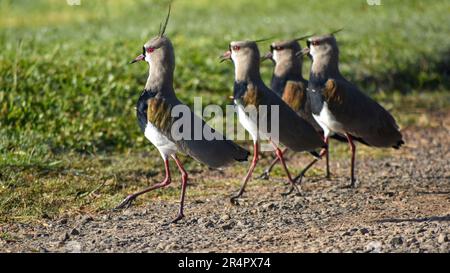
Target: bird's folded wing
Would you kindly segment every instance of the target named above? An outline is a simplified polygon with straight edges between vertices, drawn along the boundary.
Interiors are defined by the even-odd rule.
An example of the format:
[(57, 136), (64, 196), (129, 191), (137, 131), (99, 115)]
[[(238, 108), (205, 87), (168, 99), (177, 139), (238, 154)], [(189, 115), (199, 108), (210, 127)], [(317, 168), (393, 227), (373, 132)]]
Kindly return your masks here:
[(304, 119), (313, 126), (315, 130), (319, 132), (324, 132), (320, 126), (312, 116), (311, 107), (309, 99), (307, 95), (307, 86), (304, 82), (296, 81), (288, 81), (285, 86), (282, 98), (286, 103)]
[[(268, 120), (277, 123), (279, 132), (279, 141), (291, 150), (299, 152), (302, 151), (310, 151), (325, 146), (320, 136), (311, 124), (292, 109), (276, 94), (269, 89), (264, 90), (264, 95), (260, 101), (264, 105), (278, 106), (278, 118), (272, 119), (271, 115)], [(269, 128), (276, 129), (272, 124)]]
[[(246, 161), (248, 157), (249, 152), (233, 142), (227, 139), (221, 134), (209, 126), (206, 122), (191, 111), (188, 106), (181, 103), (175, 98), (164, 99), (160, 102), (149, 102), (149, 121), (152, 120), (155, 125), (163, 134), (176, 144), (180, 151), (209, 166), (214, 168), (218, 168), (227, 165), (236, 161)], [(172, 112), (175, 106), (180, 107), (179, 110)], [(152, 105), (160, 105), (152, 110)]]
[(347, 132), (357, 137), (360, 137), (370, 145), (381, 147), (388, 147), (396, 145), (402, 138), (395, 120), (390, 113), (379, 104), (359, 90), (358, 88), (344, 79), (329, 79), (324, 86), (323, 94), (330, 110), (338, 121), (343, 124)]

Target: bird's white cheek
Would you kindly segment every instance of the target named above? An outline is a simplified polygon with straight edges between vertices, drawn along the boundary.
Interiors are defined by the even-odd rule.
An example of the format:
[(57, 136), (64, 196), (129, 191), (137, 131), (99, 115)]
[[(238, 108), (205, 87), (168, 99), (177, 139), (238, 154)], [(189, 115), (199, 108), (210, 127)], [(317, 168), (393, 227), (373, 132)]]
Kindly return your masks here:
[(238, 60), (237, 55), (234, 51), (232, 51), (231, 56), (231, 58), (234, 64), (235, 68), (235, 78), (237, 78), (239, 73), (238, 70), (239, 72), (239, 64)]
[(235, 64), (237, 60), (237, 58), (236, 53), (233, 51), (231, 53), (231, 59), (232, 59)]
[(316, 51), (314, 46), (310, 47), (309, 55), (310, 54), (313, 58), (315, 55)]
[(145, 59), (146, 62), (150, 63), (150, 58), (151, 60), (150, 55), (151, 54), (146, 54)]
[(272, 57), (275, 62), (278, 62), (279, 58), (278, 53), (275, 49), (273, 52), (273, 56)]

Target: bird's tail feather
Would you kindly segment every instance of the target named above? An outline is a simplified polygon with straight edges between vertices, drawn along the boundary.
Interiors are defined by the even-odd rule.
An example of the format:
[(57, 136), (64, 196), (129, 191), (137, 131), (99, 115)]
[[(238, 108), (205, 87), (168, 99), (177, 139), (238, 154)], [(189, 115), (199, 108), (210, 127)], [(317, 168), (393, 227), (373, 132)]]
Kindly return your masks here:
[(398, 141), (396, 145), (392, 146), (394, 149), (398, 149), (404, 144), (406, 143), (402, 140), (401, 140), (399, 141)]
[(310, 154), (317, 159), (320, 159), (321, 158), (319, 153), (316, 151), (309, 151)]

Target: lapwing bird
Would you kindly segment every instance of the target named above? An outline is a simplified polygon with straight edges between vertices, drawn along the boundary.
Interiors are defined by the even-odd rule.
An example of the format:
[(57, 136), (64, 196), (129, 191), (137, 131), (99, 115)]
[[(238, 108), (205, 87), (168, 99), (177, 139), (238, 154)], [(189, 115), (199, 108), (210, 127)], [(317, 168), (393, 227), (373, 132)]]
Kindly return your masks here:
[[(143, 53), (131, 62), (146, 61), (149, 65), (149, 75), (144, 89), (137, 103), (137, 117), (139, 125), (146, 138), (158, 149), (164, 162), (166, 176), (162, 182), (126, 197), (117, 207), (118, 209), (128, 207), (137, 196), (159, 188), (168, 186), (171, 182), (171, 175), (169, 167), (169, 158), (172, 157), (182, 175), (182, 183), (180, 203), (178, 214), (172, 222), (176, 222), (184, 217), (183, 210), (188, 175), (176, 154), (181, 152), (212, 168), (218, 168), (232, 163), (236, 161), (246, 161), (250, 153), (231, 141), (226, 139), (220, 134), (206, 124), (201, 118), (197, 116), (185, 105), (177, 99), (173, 86), (173, 77), (175, 66), (175, 58), (174, 51), (171, 41), (164, 34), (170, 13), (170, 8), (165, 22), (158, 35), (147, 42), (143, 47)], [(179, 130), (172, 130), (173, 126), (182, 119), (191, 121), (181, 126)], [(206, 139), (202, 133), (200, 138), (196, 137), (199, 131), (204, 132), (211, 132), (213, 136)], [(178, 117), (172, 114), (174, 109), (182, 110), (183, 115)], [(200, 123), (200, 128), (194, 127)], [(175, 136), (172, 131), (177, 132)]]
[[(313, 35), (308, 35), (302, 37), (289, 40), (273, 42), (270, 46), (270, 51), (263, 56), (261, 60), (270, 60), (275, 64), (271, 81), (271, 89), (278, 95), (295, 111), (303, 118), (309, 122), (322, 136), (323, 130), (313, 117), (311, 111), (310, 103), (307, 97), (306, 90), (308, 86), (308, 81), (304, 79), (302, 73), (303, 57), (299, 41), (303, 40)], [(264, 179), (268, 179), (272, 169), (278, 161), (278, 158), (275, 158), (268, 168), (264, 171), (260, 178)], [(316, 158), (302, 170), (297, 177), (297, 181), (301, 181), (301, 179), (308, 169), (314, 165), (319, 160)], [(326, 162), (326, 177), (330, 178), (329, 160), (328, 149), (321, 151), (325, 154)], [(346, 137), (338, 134), (334, 134), (330, 137), (342, 142), (347, 142)], [(327, 136), (324, 140), (327, 145), (329, 145)]]
[(310, 104), (313, 117), (322, 128), (324, 132), (325, 139), (334, 132), (346, 136), (351, 150), (351, 180), (350, 187), (355, 187), (355, 177), (354, 173), (356, 148), (354, 142), (354, 138), (357, 138), (366, 145), (376, 147), (391, 147), (397, 149), (404, 143), (399, 128), (391, 114), (379, 104), (366, 95), (353, 84), (346, 80), (341, 74), (339, 70), (339, 51), (336, 39), (333, 34), (312, 37), (307, 40), (307, 48), (303, 49), (303, 54), (308, 54), (312, 59), (312, 63), (307, 93)]
[[(242, 186), (238, 194), (232, 197), (231, 201), (235, 203), (237, 198), (242, 195), (248, 182), (259, 159), (259, 143), (262, 136), (267, 133), (262, 130), (255, 115), (250, 115), (244, 110), (250, 106), (257, 110), (259, 115), (261, 111), (260, 106), (267, 107), (267, 127), (272, 128), (278, 124), (278, 136), (270, 135), (266, 135), (274, 147), (276, 156), (280, 161), (287, 175), (288, 179), (291, 184), (291, 189), (289, 193), (294, 190), (299, 191), (295, 184), (295, 180), (291, 176), (284, 160), (283, 154), (278, 146), (279, 142), (289, 149), (297, 152), (308, 151), (317, 156), (316, 149), (325, 148), (326, 145), (320, 136), (313, 127), (293, 110), (277, 95), (267, 87), (261, 79), (260, 70), (260, 54), (256, 41), (236, 41), (230, 43), (229, 48), (221, 57), (222, 61), (231, 59), (234, 64), (235, 70), (235, 77), (233, 98), (238, 111), (238, 119), (241, 124), (249, 133), (253, 139), (254, 149), (253, 159), (247, 174), (244, 178)], [(273, 122), (271, 117), (272, 107), (278, 108), (279, 119)]]

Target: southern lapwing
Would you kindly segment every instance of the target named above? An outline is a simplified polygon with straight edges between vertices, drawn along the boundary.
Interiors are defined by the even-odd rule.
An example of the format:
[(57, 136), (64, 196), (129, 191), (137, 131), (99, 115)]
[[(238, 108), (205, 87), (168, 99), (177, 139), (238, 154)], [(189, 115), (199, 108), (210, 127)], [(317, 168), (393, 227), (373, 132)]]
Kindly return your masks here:
[[(262, 130), (257, 121), (255, 115), (250, 115), (244, 110), (248, 107), (252, 107), (260, 113), (260, 107), (267, 107), (267, 127), (272, 128), (278, 125), (278, 136), (270, 135), (266, 135), (275, 148), (275, 154), (279, 159), (284, 169), (291, 184), (291, 193), (294, 189), (299, 192), (294, 180), (291, 176), (283, 158), (283, 154), (278, 145), (279, 142), (291, 150), (298, 152), (303, 151), (308, 151), (316, 155), (315, 149), (324, 148), (326, 145), (320, 136), (310, 124), (298, 115), (278, 96), (265, 85), (261, 78), (260, 71), (260, 54), (256, 41), (235, 41), (230, 43), (229, 48), (221, 57), (224, 60), (231, 59), (234, 64), (235, 70), (235, 77), (233, 98), (238, 111), (238, 119), (241, 124), (250, 134), (253, 140), (254, 148), (253, 160), (247, 174), (244, 178), (242, 186), (238, 194), (232, 197), (231, 201), (235, 203), (236, 199), (242, 195), (256, 165), (259, 159), (259, 142), (262, 136), (267, 133)], [(274, 121), (277, 124), (273, 124), (271, 114), (273, 107), (278, 108), (279, 119)]]
[[(173, 158), (182, 175), (182, 183), (180, 205), (178, 214), (172, 222), (176, 222), (184, 217), (183, 207), (188, 176), (176, 154), (180, 151), (213, 168), (218, 168), (237, 161), (246, 161), (250, 153), (231, 141), (226, 139), (219, 133), (210, 128), (201, 118), (197, 116), (185, 105), (177, 99), (173, 86), (173, 77), (175, 65), (175, 58), (174, 51), (171, 41), (164, 34), (170, 12), (170, 8), (165, 22), (158, 35), (147, 42), (143, 47), (143, 53), (134, 59), (132, 63), (145, 60), (149, 65), (149, 75), (144, 89), (137, 103), (137, 117), (139, 125), (146, 138), (158, 149), (164, 162), (166, 175), (163, 181), (136, 193), (127, 196), (117, 207), (118, 209), (128, 207), (137, 196), (159, 188), (168, 186), (171, 182), (171, 176), (169, 168), (169, 157)], [(212, 133), (212, 140), (206, 140), (202, 133), (200, 138), (196, 138), (195, 130)], [(171, 128), (182, 119), (189, 120), (190, 126), (183, 124), (178, 131)], [(182, 110), (182, 115), (178, 117), (172, 113), (174, 109)], [(200, 123), (200, 128), (194, 127)]]
[[(302, 73), (303, 55), (301, 55), (301, 48), (299, 41), (310, 37), (313, 35), (308, 35), (302, 37), (289, 40), (273, 42), (270, 46), (270, 51), (263, 56), (262, 60), (270, 60), (275, 64), (271, 81), (271, 89), (278, 95), (295, 111), (303, 118), (309, 122), (322, 136), (323, 130), (313, 117), (311, 111), (310, 103), (307, 98), (306, 91), (309, 82), (303, 78)], [(263, 173), (259, 178), (268, 179), (271, 171), (275, 164), (278, 162), (278, 158), (275, 158), (269, 167)], [(318, 159), (314, 159), (311, 163), (306, 166), (300, 173), (297, 180), (299, 182), (308, 169), (316, 163)], [(328, 149), (323, 151), (326, 158), (326, 177), (330, 179), (329, 160)], [(343, 136), (335, 133), (330, 137), (342, 142), (347, 142), (347, 139)], [(324, 138), (325, 142), (328, 146), (328, 138)]]
[(303, 54), (307, 54), (312, 58), (312, 62), (307, 93), (308, 98), (311, 104), (311, 109), (313, 117), (322, 128), (326, 139), (333, 131), (346, 136), (351, 150), (351, 179), (350, 188), (355, 186), (354, 166), (355, 164), (355, 152), (354, 137), (359, 138), (359, 141), (374, 147), (391, 147), (398, 149), (404, 142), (401, 134), (395, 120), (390, 113), (379, 104), (366, 95), (353, 84), (346, 80), (341, 74), (339, 70), (339, 51), (336, 39), (333, 34), (312, 37), (307, 40), (307, 48), (303, 49)]

